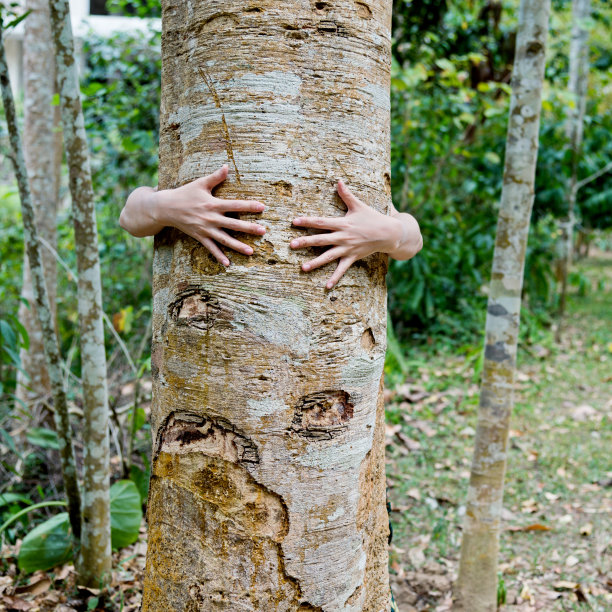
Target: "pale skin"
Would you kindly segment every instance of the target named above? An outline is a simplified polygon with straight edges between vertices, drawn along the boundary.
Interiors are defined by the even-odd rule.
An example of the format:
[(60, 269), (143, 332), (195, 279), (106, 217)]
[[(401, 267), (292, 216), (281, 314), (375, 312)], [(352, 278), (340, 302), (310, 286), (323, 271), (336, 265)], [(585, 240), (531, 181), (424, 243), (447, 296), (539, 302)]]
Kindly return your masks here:
[[(227, 178), (228, 168), (226, 164), (215, 172), (175, 189), (159, 191), (150, 187), (139, 187), (130, 194), (118, 220), (121, 227), (136, 237), (153, 236), (167, 226), (176, 228), (197, 240), (226, 268), (231, 263), (220, 246), (234, 250), (245, 255), (253, 255), (253, 249), (226, 232), (231, 230), (259, 236), (265, 235), (266, 229), (262, 225), (226, 216), (226, 213), (263, 213), (265, 205), (255, 200), (226, 200), (215, 197), (211, 191)], [(297, 217), (292, 222), (295, 227), (323, 230), (316, 234), (292, 239), (290, 247), (297, 250), (312, 247), (329, 247), (321, 255), (302, 264), (302, 270), (308, 272), (337, 260), (337, 267), (326, 283), (327, 290), (333, 288), (353, 263), (376, 252), (386, 253), (394, 259), (403, 260), (412, 259), (421, 249), (423, 243), (418, 223), (412, 215), (398, 212), (392, 204), (390, 215), (379, 213), (356, 197), (340, 179), (336, 190), (348, 209), (343, 217)]]

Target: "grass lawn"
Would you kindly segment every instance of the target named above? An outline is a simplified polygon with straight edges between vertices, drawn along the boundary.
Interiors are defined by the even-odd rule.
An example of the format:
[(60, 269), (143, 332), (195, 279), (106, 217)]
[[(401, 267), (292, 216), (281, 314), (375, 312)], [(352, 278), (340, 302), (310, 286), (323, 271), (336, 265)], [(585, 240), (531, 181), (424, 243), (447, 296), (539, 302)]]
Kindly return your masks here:
[[(539, 344), (519, 349), (519, 363), (505, 493), (504, 528), (501, 538), (500, 581), (506, 593), (504, 610), (612, 610), (612, 256), (600, 254), (578, 264), (577, 269), (588, 278), (590, 289), (585, 296), (571, 294), (562, 344), (555, 345), (552, 332), (543, 336)], [(451, 585), (456, 575), (476, 419), (478, 388), (474, 373), (474, 360), (447, 354), (413, 359), (414, 366), (408, 381), (388, 393), (387, 420), (387, 469), (394, 535), (391, 552), (392, 583), (401, 611), (451, 609)]]

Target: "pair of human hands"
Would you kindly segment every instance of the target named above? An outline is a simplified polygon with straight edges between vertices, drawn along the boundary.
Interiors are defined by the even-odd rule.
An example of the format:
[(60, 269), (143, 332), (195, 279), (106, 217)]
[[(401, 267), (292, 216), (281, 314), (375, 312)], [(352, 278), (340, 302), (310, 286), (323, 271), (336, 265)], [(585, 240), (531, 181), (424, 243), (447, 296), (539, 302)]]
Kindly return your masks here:
[[(327, 289), (333, 288), (354, 262), (376, 252), (399, 253), (401, 259), (408, 242), (415, 243), (407, 250), (411, 258), (419, 249), (420, 233), (418, 225), (410, 215), (400, 215), (394, 208), (395, 215), (387, 216), (374, 210), (355, 197), (341, 179), (337, 186), (338, 194), (347, 206), (345, 217), (297, 217), (292, 222), (295, 227), (323, 230), (323, 233), (295, 238), (290, 243), (291, 249), (302, 249), (312, 247), (330, 247), (319, 256), (302, 264), (302, 270), (307, 272), (338, 260), (338, 265), (326, 284)], [(199, 241), (223, 266), (230, 266), (230, 261), (219, 246), (227, 247), (245, 255), (253, 255), (252, 247), (229, 235), (226, 230), (239, 231), (247, 234), (261, 236), (266, 233), (266, 228), (259, 224), (230, 217), (226, 213), (261, 213), (266, 209), (263, 203), (252, 200), (226, 200), (215, 197), (211, 191), (226, 179), (229, 168), (225, 165), (215, 172), (175, 189), (155, 192), (155, 221), (161, 226), (172, 226)], [(404, 222), (398, 217), (410, 217), (416, 229)]]

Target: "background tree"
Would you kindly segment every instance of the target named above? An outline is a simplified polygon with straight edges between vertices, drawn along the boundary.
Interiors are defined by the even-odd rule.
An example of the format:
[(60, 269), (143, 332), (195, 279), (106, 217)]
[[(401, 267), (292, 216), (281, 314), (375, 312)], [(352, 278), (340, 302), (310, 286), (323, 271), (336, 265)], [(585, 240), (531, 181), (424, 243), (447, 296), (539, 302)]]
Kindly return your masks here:
[(83, 473), (82, 530), (79, 573), (82, 581), (89, 586), (98, 586), (101, 580), (109, 577), (111, 566), (109, 441), (109, 426), (102, 300), (96, 218), (87, 144), (69, 11), (68, 0), (50, 0), (51, 18), (64, 139), (69, 173), (69, 181), (73, 207), (73, 215), (78, 272), (78, 303), (84, 414), (83, 445)]
[(542, 87), (544, 72), (550, 3), (537, 0), (521, 0), (512, 85), (502, 197), (498, 221), (486, 323), (484, 359), (474, 454), (472, 465), (457, 584), (457, 609), (473, 612), (497, 610), (497, 562), (510, 416), (514, 402), (514, 385), (525, 255), (534, 195), (535, 174), (538, 151)]
[[(49, 16), (48, 0), (28, 0), (25, 7), (29, 14), (24, 23), (24, 154), (30, 182), (30, 191), (35, 211), (39, 236), (52, 246), (56, 247), (56, 214), (58, 208), (61, 149), (56, 146), (59, 135), (54, 129), (56, 122), (52, 104), (55, 87), (55, 72)], [(21, 365), (17, 395), (23, 401), (51, 393), (51, 388), (43, 347), (42, 331), (38, 322), (30, 270), (27, 264), (27, 255), (24, 254), (22, 297), (28, 302), (28, 306), (21, 304), (18, 316), (27, 331), (29, 339), (29, 349), (21, 351)], [(54, 257), (46, 248), (42, 252), (45, 280), (50, 302), (52, 318), (55, 322), (56, 306), (57, 265)]]
[(484, 359), (475, 445), (464, 525), (459, 572), (456, 589), (456, 608), (471, 612), (492, 612), (497, 609), (497, 563), (504, 480), (506, 468), (509, 421), (514, 401), (514, 388), (522, 288), (527, 240), (534, 197), (535, 174), (538, 150), (542, 84), (544, 75), (550, 2), (535, 0), (522, 0), (520, 7), (505, 160), (504, 177), (494, 253), (485, 332)]
[(388, 106), (391, 3), (386, 0), (308, 4), (278, 1), (261, 5), (229, 0), (223, 4), (162, 3), (162, 97), (159, 187), (163, 189), (179, 186), (229, 162), (231, 176), (218, 190), (219, 197), (258, 198), (269, 207), (263, 219), (269, 230), (263, 239), (249, 240), (255, 251), (251, 258), (233, 253), (227, 271), (198, 242), (170, 229), (155, 237), (152, 371), (154, 379), (152, 476), (148, 510), (149, 534), (143, 610), (216, 609), (385, 610), (389, 607), (387, 524), (385, 505), (384, 416), (381, 387), (386, 340), (385, 257), (377, 255), (356, 264), (333, 291), (324, 290), (330, 266), (305, 275), (299, 268), (304, 256), (290, 252), (289, 241), (302, 233), (290, 225), (296, 214), (342, 215), (344, 208), (334, 190), (340, 176), (372, 207), (387, 212), (390, 200)]
[(566, 135), (570, 152), (571, 166), (569, 182), (567, 189), (567, 217), (561, 225), (562, 231), (560, 242), (561, 249), (560, 266), (560, 295), (557, 334), (557, 341), (560, 340), (566, 301), (568, 276), (573, 254), (576, 217), (576, 206), (579, 162), (581, 154), (587, 98), (589, 62), (588, 27), (591, 9), (590, 0), (572, 0), (572, 14), (573, 22), (569, 56), (569, 74), (568, 87), (572, 102), (566, 125)]
[(78, 547), (81, 531), (80, 497), (67, 401), (61, 364), (61, 356), (53, 323), (53, 319), (45, 282), (40, 243), (38, 238), (34, 208), (30, 194), (30, 189), (23, 151), (17, 123), (17, 117), (9, 77), (3, 39), (3, 15), (0, 11), (0, 84), (4, 109), (12, 152), (11, 160), (13, 164), (19, 192), (24, 229), (24, 240), (31, 273), (39, 323), (42, 331), (43, 347), (52, 390), (56, 431), (59, 439), (60, 462), (72, 533)]

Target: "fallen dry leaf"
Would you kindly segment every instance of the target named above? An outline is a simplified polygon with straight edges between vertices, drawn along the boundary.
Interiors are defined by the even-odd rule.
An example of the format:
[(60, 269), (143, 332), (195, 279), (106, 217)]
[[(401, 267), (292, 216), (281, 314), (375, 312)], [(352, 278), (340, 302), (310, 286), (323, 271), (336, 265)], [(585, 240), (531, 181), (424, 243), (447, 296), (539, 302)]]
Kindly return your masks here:
[(580, 559), (574, 555), (570, 555), (566, 558), (565, 563), (566, 567), (573, 567), (580, 563)]
[(531, 524), (523, 526), (511, 526), (507, 528), (507, 531), (516, 532), (544, 531), (551, 531), (552, 528), (543, 524), (537, 523), (533, 523), (535, 524)]
[(421, 449), (421, 444), (416, 440), (411, 439), (407, 435), (400, 431), (399, 430), (396, 434), (397, 437), (402, 443), (409, 451), (417, 451)]
[(3, 595), (1, 600), (4, 607), (8, 610), (20, 612), (24, 611), (28, 611), (32, 609), (35, 605), (34, 603), (25, 600), (18, 597)]
[(46, 576), (43, 577), (38, 577), (30, 579), (29, 584), (19, 587), (15, 588), (15, 595), (30, 595), (35, 597), (47, 592), (51, 585), (51, 580)]
[(563, 580), (553, 583), (553, 588), (557, 590), (571, 590), (571, 591), (575, 590), (579, 587), (579, 583)]

